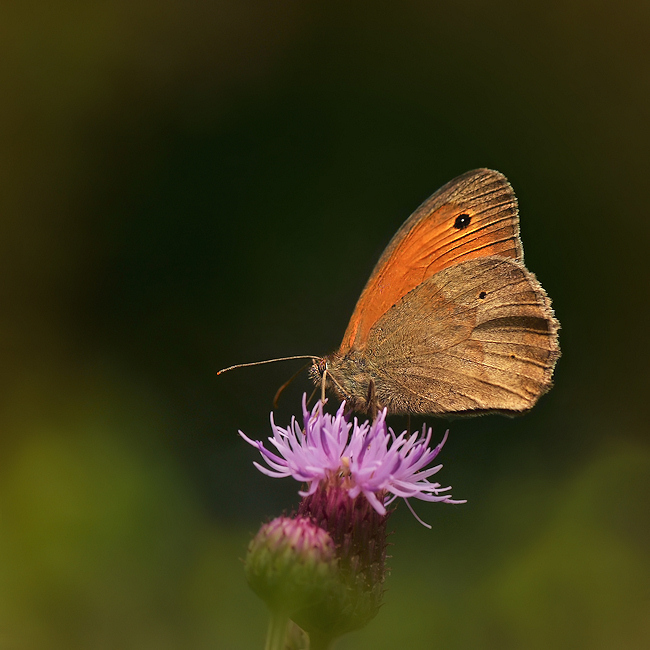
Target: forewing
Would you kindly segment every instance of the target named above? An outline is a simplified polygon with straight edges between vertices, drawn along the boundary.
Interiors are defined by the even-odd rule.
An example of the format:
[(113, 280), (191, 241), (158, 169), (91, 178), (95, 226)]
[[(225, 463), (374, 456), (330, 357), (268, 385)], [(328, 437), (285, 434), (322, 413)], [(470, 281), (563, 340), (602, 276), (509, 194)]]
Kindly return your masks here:
[(353, 348), (364, 349), (371, 328), (399, 299), (436, 273), (467, 260), (497, 255), (501, 257), (523, 261), (523, 253), (519, 236), (518, 214), (516, 197), (506, 178), (497, 171), (478, 169), (459, 176), (441, 188), (421, 205), (400, 228), (386, 248), (369, 279), (358, 301), (343, 339), (339, 352), (344, 353)]

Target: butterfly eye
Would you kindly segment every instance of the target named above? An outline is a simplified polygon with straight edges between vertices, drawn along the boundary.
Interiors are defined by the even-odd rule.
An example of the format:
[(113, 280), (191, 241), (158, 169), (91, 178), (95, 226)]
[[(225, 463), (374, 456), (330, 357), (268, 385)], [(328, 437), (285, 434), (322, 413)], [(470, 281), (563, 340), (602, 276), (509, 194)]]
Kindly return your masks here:
[(454, 223), (454, 227), (459, 230), (466, 228), (470, 224), (471, 218), (469, 214), (464, 213), (457, 216)]
[(485, 299), (487, 295), (487, 293), (485, 291), (481, 291), (479, 294), (479, 299)]

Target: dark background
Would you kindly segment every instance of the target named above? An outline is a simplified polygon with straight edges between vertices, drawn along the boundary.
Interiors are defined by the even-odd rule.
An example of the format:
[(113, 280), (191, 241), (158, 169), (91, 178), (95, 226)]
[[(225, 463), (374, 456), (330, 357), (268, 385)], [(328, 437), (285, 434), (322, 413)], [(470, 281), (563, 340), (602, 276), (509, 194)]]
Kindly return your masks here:
[[(125, 0), (86, 2), (5, 2), (0, 9), (0, 591), (0, 647), (15, 649), (64, 648), (261, 648), (266, 627), (266, 609), (246, 587), (240, 558), (260, 523), (297, 503), (297, 482), (265, 478), (250, 465), (256, 454), (235, 433), (265, 438), (274, 390), (299, 366), (299, 361), (241, 370), (217, 378), (214, 371), (230, 364), (284, 355), (328, 353), (338, 346), (354, 303), (384, 245), (411, 211), (439, 186), (466, 170), (486, 165), (504, 172), (518, 193), (526, 260), (555, 302), (563, 350), (553, 391), (526, 417), (431, 422), (438, 438), (450, 427), (440, 480), (468, 505), (415, 504), (433, 530), (421, 528), (403, 506), (393, 517), (391, 572), (384, 607), (368, 628), (341, 641), (340, 648), (646, 648), (650, 642), (650, 443), (648, 439), (648, 181), (650, 141), (650, 10), (647, 3), (569, 0), (558, 2), (220, 2)], [(286, 424), (308, 386), (305, 377), (284, 394), (276, 421)]]

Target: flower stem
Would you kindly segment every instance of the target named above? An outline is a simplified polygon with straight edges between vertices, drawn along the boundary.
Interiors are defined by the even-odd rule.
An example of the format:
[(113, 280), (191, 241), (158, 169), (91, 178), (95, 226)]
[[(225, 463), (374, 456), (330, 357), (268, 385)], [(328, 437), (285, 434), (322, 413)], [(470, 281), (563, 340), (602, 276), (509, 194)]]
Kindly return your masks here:
[(310, 643), (309, 650), (329, 650), (333, 647), (333, 643), (330, 638), (326, 638), (310, 637)]
[(287, 628), (289, 620), (288, 616), (280, 613), (274, 612), (271, 616), (268, 629), (265, 650), (284, 650)]

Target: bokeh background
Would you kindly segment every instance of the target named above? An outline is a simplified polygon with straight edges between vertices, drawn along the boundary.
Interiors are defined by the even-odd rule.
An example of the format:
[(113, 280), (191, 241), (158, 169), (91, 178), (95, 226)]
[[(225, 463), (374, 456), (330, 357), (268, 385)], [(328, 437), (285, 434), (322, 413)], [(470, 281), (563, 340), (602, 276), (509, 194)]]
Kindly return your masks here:
[[(256, 455), (235, 433), (266, 437), (273, 393), (299, 366), (297, 361), (214, 375), (223, 365), (284, 355), (326, 353), (337, 347), (357, 297), (384, 245), (414, 208), (445, 181), (483, 165), (505, 172), (519, 196), (526, 262), (551, 295), (563, 329), (555, 389), (526, 417), (433, 422), (438, 437), (450, 427), (441, 478), (467, 506), (420, 504), (417, 512), (434, 527), (426, 531), (401, 507), (393, 517), (391, 573), (383, 609), (368, 627), (341, 640), (339, 649), (646, 648), (650, 646), (650, 443), (648, 436), (648, 290), (650, 106), (650, 7), (644, 2), (601, 0), (406, 2), (123, 0), (3, 1), (0, 10), (0, 643), (1, 649), (261, 649), (267, 612), (245, 584), (241, 561), (249, 538), (261, 522), (297, 504), (297, 483), (264, 478), (250, 464)], [(308, 386), (305, 377), (284, 394), (277, 421), (287, 422)]]

